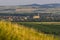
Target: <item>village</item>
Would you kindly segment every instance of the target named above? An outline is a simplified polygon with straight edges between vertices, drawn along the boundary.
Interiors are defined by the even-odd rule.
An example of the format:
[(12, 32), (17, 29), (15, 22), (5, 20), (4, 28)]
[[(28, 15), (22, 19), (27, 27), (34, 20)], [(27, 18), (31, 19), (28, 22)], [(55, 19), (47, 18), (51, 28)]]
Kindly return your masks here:
[(56, 15), (52, 13), (33, 13), (27, 14), (29, 13), (21, 14), (17, 14), (19, 13), (15, 14), (0, 14), (0, 20), (2, 20), (2, 19), (11, 21), (18, 22), (37, 22), (41, 21), (39, 22), (46, 21), (46, 22), (49, 21), (60, 21), (60, 17), (59, 19), (60, 15)]

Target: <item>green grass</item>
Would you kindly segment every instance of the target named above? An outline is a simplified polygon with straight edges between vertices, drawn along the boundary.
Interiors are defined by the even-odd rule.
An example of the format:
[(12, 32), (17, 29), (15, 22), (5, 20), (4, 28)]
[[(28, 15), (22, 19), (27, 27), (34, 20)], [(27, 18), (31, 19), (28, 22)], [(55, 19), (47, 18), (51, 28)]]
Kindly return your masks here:
[[(45, 34), (45, 33), (41, 32), (40, 33), (35, 30), (37, 28), (33, 29), (34, 28), (34, 25), (33, 24), (29, 24), (29, 23), (26, 24), (26, 23), (24, 23), (25, 25), (24, 25), (21, 23), (22, 25), (20, 25), (16, 23), (12, 23), (8, 21), (8, 22), (7, 21), (0, 21), (0, 40), (60, 40), (60, 36), (56, 36), (51, 34)], [(26, 25), (29, 24), (28, 26), (25, 26)], [(38, 28), (38, 26), (35, 26), (36, 27)], [(33, 28), (31, 26), (33, 26)], [(32, 25), (30, 26), (30, 25)]]
[(33, 28), (39, 32), (43, 32), (43, 33), (56, 35), (60, 36), (60, 22), (17, 22), (20, 24), (26, 26), (30, 28)]

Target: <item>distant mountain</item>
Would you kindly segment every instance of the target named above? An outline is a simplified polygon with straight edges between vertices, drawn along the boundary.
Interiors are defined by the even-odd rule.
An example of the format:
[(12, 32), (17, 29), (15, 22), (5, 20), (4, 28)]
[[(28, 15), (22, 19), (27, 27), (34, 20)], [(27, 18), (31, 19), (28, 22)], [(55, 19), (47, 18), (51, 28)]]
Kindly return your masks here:
[(55, 8), (60, 7), (60, 3), (56, 3), (52, 4), (45, 4), (40, 7), (52, 8)]
[(24, 5), (27, 6), (42, 6), (39, 4), (30, 4), (28, 5)]
[(60, 3), (56, 3), (52, 4), (47, 4), (39, 5), (41, 4), (36, 4), (24, 5), (25, 6), (38, 6), (42, 8), (55, 8), (60, 7)]

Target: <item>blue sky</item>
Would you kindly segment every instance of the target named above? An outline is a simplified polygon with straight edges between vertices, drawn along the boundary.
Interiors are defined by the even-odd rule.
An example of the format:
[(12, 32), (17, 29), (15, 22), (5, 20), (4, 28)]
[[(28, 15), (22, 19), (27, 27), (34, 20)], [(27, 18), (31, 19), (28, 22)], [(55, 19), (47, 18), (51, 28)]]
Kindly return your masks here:
[(45, 4), (56, 3), (60, 3), (60, 0), (0, 0), (0, 5), (20, 5), (31, 4), (37, 3), (38, 4)]

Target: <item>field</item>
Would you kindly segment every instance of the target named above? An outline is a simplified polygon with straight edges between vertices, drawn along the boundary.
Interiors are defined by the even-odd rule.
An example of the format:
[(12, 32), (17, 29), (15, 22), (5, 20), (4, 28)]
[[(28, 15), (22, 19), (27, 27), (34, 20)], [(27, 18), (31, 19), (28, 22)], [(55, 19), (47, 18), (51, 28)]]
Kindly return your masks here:
[[(60, 33), (59, 35), (60, 31), (60, 26), (59, 28), (60, 25), (49, 24), (49, 25), (45, 23), (46, 24), (43, 24), (39, 22), (20, 22), (16, 23), (15, 21), (15, 23), (7, 21), (0, 21), (0, 40), (60, 40)], [(55, 31), (54, 32), (54, 30), (55, 30)], [(55, 33), (55, 34), (54, 35), (54, 33)]]
[(39, 32), (40, 34), (41, 32), (45, 34), (50, 34), (56, 36), (54, 37), (59, 36), (60, 38), (60, 22), (18, 22), (18, 24), (23, 25), (27, 27), (32, 28)]
[(44, 32), (42, 33), (50, 34), (59, 35), (60, 37), (60, 22), (20, 22), (20, 24), (26, 26), (30, 28), (33, 28), (39, 32)]

